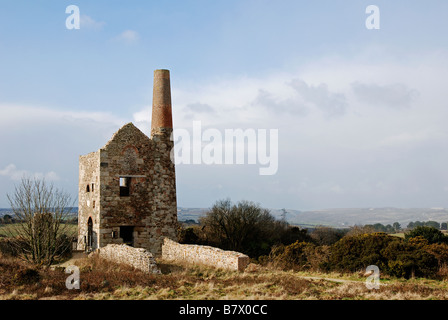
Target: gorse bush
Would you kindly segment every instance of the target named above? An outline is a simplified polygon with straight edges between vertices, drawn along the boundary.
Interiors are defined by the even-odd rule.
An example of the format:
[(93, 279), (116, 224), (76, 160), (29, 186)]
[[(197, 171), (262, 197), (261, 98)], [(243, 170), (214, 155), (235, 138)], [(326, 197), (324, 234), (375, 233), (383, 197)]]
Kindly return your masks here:
[(440, 244), (436, 243), (434, 244), (428, 245), (424, 247), (424, 250), (435, 256), (439, 263), (439, 267), (444, 267), (448, 265), (448, 244), (442, 243), (444, 244)]
[(320, 271), (325, 268), (325, 264), (328, 260), (329, 248), (328, 246), (318, 246), (309, 242), (301, 242), (297, 241), (289, 245), (277, 245), (273, 247), (268, 257), (262, 257), (262, 262), (270, 264), (277, 268), (285, 270), (293, 269), (294, 270), (305, 270)]
[(409, 278), (415, 276), (433, 277), (436, 273), (438, 269), (438, 261), (436, 257), (422, 248), (416, 247), (400, 238), (391, 236), (384, 233), (374, 233), (361, 235), (344, 237), (330, 248), (330, 257), (327, 265), (330, 270), (346, 272), (356, 272), (365, 270), (367, 266), (372, 265), (378, 266), (382, 273), (391, 276)]
[(405, 235), (405, 239), (408, 240), (415, 237), (419, 236), (422, 237), (427, 240), (429, 244), (438, 243), (448, 243), (448, 237), (445, 236), (441, 231), (436, 228), (428, 226), (419, 226), (406, 233)]
[(424, 248), (429, 245), (429, 244), (428, 240), (421, 236), (418, 236), (414, 237), (407, 239), (408, 244), (417, 248)]
[(438, 269), (438, 262), (435, 256), (429, 253), (422, 248), (415, 247), (406, 242), (401, 239), (397, 241), (391, 242), (387, 248), (382, 252), (387, 261), (387, 268), (384, 269), (384, 272), (392, 276), (405, 278), (416, 277), (434, 277)]
[(384, 269), (385, 260), (381, 253), (391, 242), (397, 240), (383, 233), (371, 233), (352, 236), (346, 236), (332, 246), (330, 250), (331, 254), (329, 264), (332, 269), (349, 272), (357, 272), (365, 268), (369, 265), (377, 265), (380, 269)]
[(307, 255), (306, 252), (306, 246), (312, 246), (312, 244), (304, 242), (297, 242), (286, 246), (284, 245), (277, 245), (273, 247), (270, 253), (269, 257), (269, 261), (275, 266), (284, 269), (298, 269), (300, 270), (309, 268)]
[(435, 244), (429, 245), (425, 238), (417, 238), (412, 241), (406, 241), (400, 238), (381, 233), (371, 233), (344, 237), (331, 246), (324, 246), (306, 242), (298, 242), (288, 245), (278, 245), (273, 247), (269, 255), (259, 260), (264, 263), (282, 269), (307, 270), (320, 272), (324, 271), (329, 272), (331, 271), (349, 273), (365, 271), (369, 265), (377, 265), (381, 274), (400, 278), (423, 277), (435, 277), (441, 266), (447, 266), (448, 260), (448, 246), (444, 244)]

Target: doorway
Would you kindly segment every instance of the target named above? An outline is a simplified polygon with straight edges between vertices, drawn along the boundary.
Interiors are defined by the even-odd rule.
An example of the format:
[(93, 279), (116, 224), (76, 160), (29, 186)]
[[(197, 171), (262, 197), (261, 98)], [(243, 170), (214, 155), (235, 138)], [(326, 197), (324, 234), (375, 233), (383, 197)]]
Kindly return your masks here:
[(90, 251), (92, 250), (93, 242), (93, 222), (91, 217), (89, 217), (88, 222), (87, 238), (86, 247), (86, 251)]
[(120, 229), (120, 236), (123, 240), (123, 243), (128, 245), (130, 246), (134, 246), (134, 227), (132, 226), (121, 226)]

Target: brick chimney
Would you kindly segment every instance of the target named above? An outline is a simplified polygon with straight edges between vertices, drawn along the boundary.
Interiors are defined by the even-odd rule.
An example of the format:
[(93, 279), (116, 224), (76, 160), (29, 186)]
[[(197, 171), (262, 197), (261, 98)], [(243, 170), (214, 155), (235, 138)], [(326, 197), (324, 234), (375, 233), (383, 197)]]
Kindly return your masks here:
[(167, 133), (170, 135), (173, 127), (172, 122), (172, 113), (170, 85), (170, 74), (169, 70), (160, 69), (154, 71), (153, 98), (152, 112), (151, 131), (151, 136)]

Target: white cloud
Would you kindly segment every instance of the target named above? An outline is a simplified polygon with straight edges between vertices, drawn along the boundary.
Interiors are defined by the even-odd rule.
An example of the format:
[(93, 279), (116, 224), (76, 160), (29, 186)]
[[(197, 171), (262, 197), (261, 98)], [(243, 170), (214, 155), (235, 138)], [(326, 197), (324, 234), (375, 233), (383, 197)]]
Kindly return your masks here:
[(56, 181), (60, 179), (60, 178), (56, 172), (52, 171), (44, 173), (40, 172), (31, 172), (27, 170), (23, 170), (17, 169), (16, 165), (14, 164), (8, 164), (4, 169), (0, 170), (0, 176), (8, 177), (11, 180), (18, 181), (22, 179), (23, 178), (28, 177), (48, 180), (49, 181)]
[(145, 106), (143, 109), (137, 112), (133, 113), (132, 117), (133, 121), (133, 124), (149, 137), (150, 135), (150, 126), (152, 115), (152, 107), (150, 106)]
[(193, 104), (191, 104), (187, 105), (186, 109), (191, 112), (196, 113), (214, 113), (215, 111), (212, 107), (207, 104), (197, 103)]
[(318, 108), (322, 110), (326, 116), (339, 116), (345, 114), (347, 105), (346, 99), (344, 94), (330, 92), (327, 84), (321, 82), (318, 86), (308, 85), (305, 81), (298, 79), (292, 79), (291, 85), (301, 96), (305, 101), (314, 104)]
[(2, 176), (10, 178), (12, 180), (19, 180), (23, 177), (27, 175), (29, 173), (25, 170), (17, 170), (16, 166), (13, 164), (8, 164), (4, 169), (0, 170), (0, 176)]
[(356, 97), (361, 101), (378, 106), (395, 108), (410, 107), (412, 102), (417, 98), (418, 94), (417, 90), (411, 89), (401, 83), (397, 83), (385, 85), (371, 84), (366, 84), (357, 82), (352, 84), (352, 87)]
[(152, 112), (152, 107), (150, 106), (146, 106), (145, 108), (140, 111), (133, 113), (133, 118), (135, 122), (148, 122), (148, 124), (151, 120)]
[(134, 43), (138, 41), (140, 37), (138, 33), (139, 32), (137, 32), (133, 30), (126, 30), (121, 33), (115, 38), (116, 40), (121, 41), (127, 43)]
[(275, 114), (282, 113), (288, 113), (292, 115), (306, 116), (310, 111), (308, 107), (302, 97), (298, 96), (298, 97), (282, 99), (277, 95), (266, 91), (260, 88), (258, 95), (253, 102), (254, 107), (262, 106), (271, 112)]
[(70, 122), (88, 123), (93, 122), (104, 123), (116, 125), (122, 124), (124, 120), (110, 113), (102, 112), (75, 111), (69, 110), (60, 110), (46, 107), (36, 106), (30, 106), (6, 104), (0, 104), (3, 115), (0, 119), (0, 125), (1, 129), (12, 127), (31, 125), (34, 127), (38, 127), (40, 125), (52, 124), (63, 121)]
[(105, 22), (100, 21), (100, 22), (95, 20), (91, 17), (87, 15), (81, 14), (80, 19), (80, 27), (81, 29), (85, 28), (99, 30), (103, 28), (105, 24)]
[(385, 138), (385, 139), (381, 140), (379, 144), (383, 146), (391, 147), (404, 146), (414, 145), (418, 143), (423, 143), (426, 141), (430, 141), (438, 134), (430, 131), (432, 130), (423, 130), (416, 132), (404, 132), (394, 135)]

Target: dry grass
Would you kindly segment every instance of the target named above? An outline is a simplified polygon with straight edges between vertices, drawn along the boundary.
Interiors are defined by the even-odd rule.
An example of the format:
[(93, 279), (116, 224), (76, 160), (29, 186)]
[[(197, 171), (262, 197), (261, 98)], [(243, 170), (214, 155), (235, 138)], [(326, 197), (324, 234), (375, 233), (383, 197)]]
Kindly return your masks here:
[(15, 259), (0, 257), (0, 299), (120, 299), (165, 299), (214, 300), (228, 299), (237, 300), (251, 299), (276, 300), (348, 300), (391, 300), (420, 300), (424, 299), (443, 300), (448, 299), (448, 282), (422, 279), (401, 280), (395, 279), (383, 279), (380, 289), (367, 289), (363, 278), (357, 275), (324, 274), (283, 271), (251, 265), (248, 272), (236, 272), (212, 269), (203, 266), (177, 265), (158, 260), (163, 275), (149, 275), (130, 267), (109, 262), (97, 257), (81, 259), (74, 263), (80, 268), (81, 290), (68, 290), (65, 286), (65, 281), (68, 276), (61, 268), (38, 270), (38, 278), (19, 276), (34, 274), (24, 271), (33, 268)]

